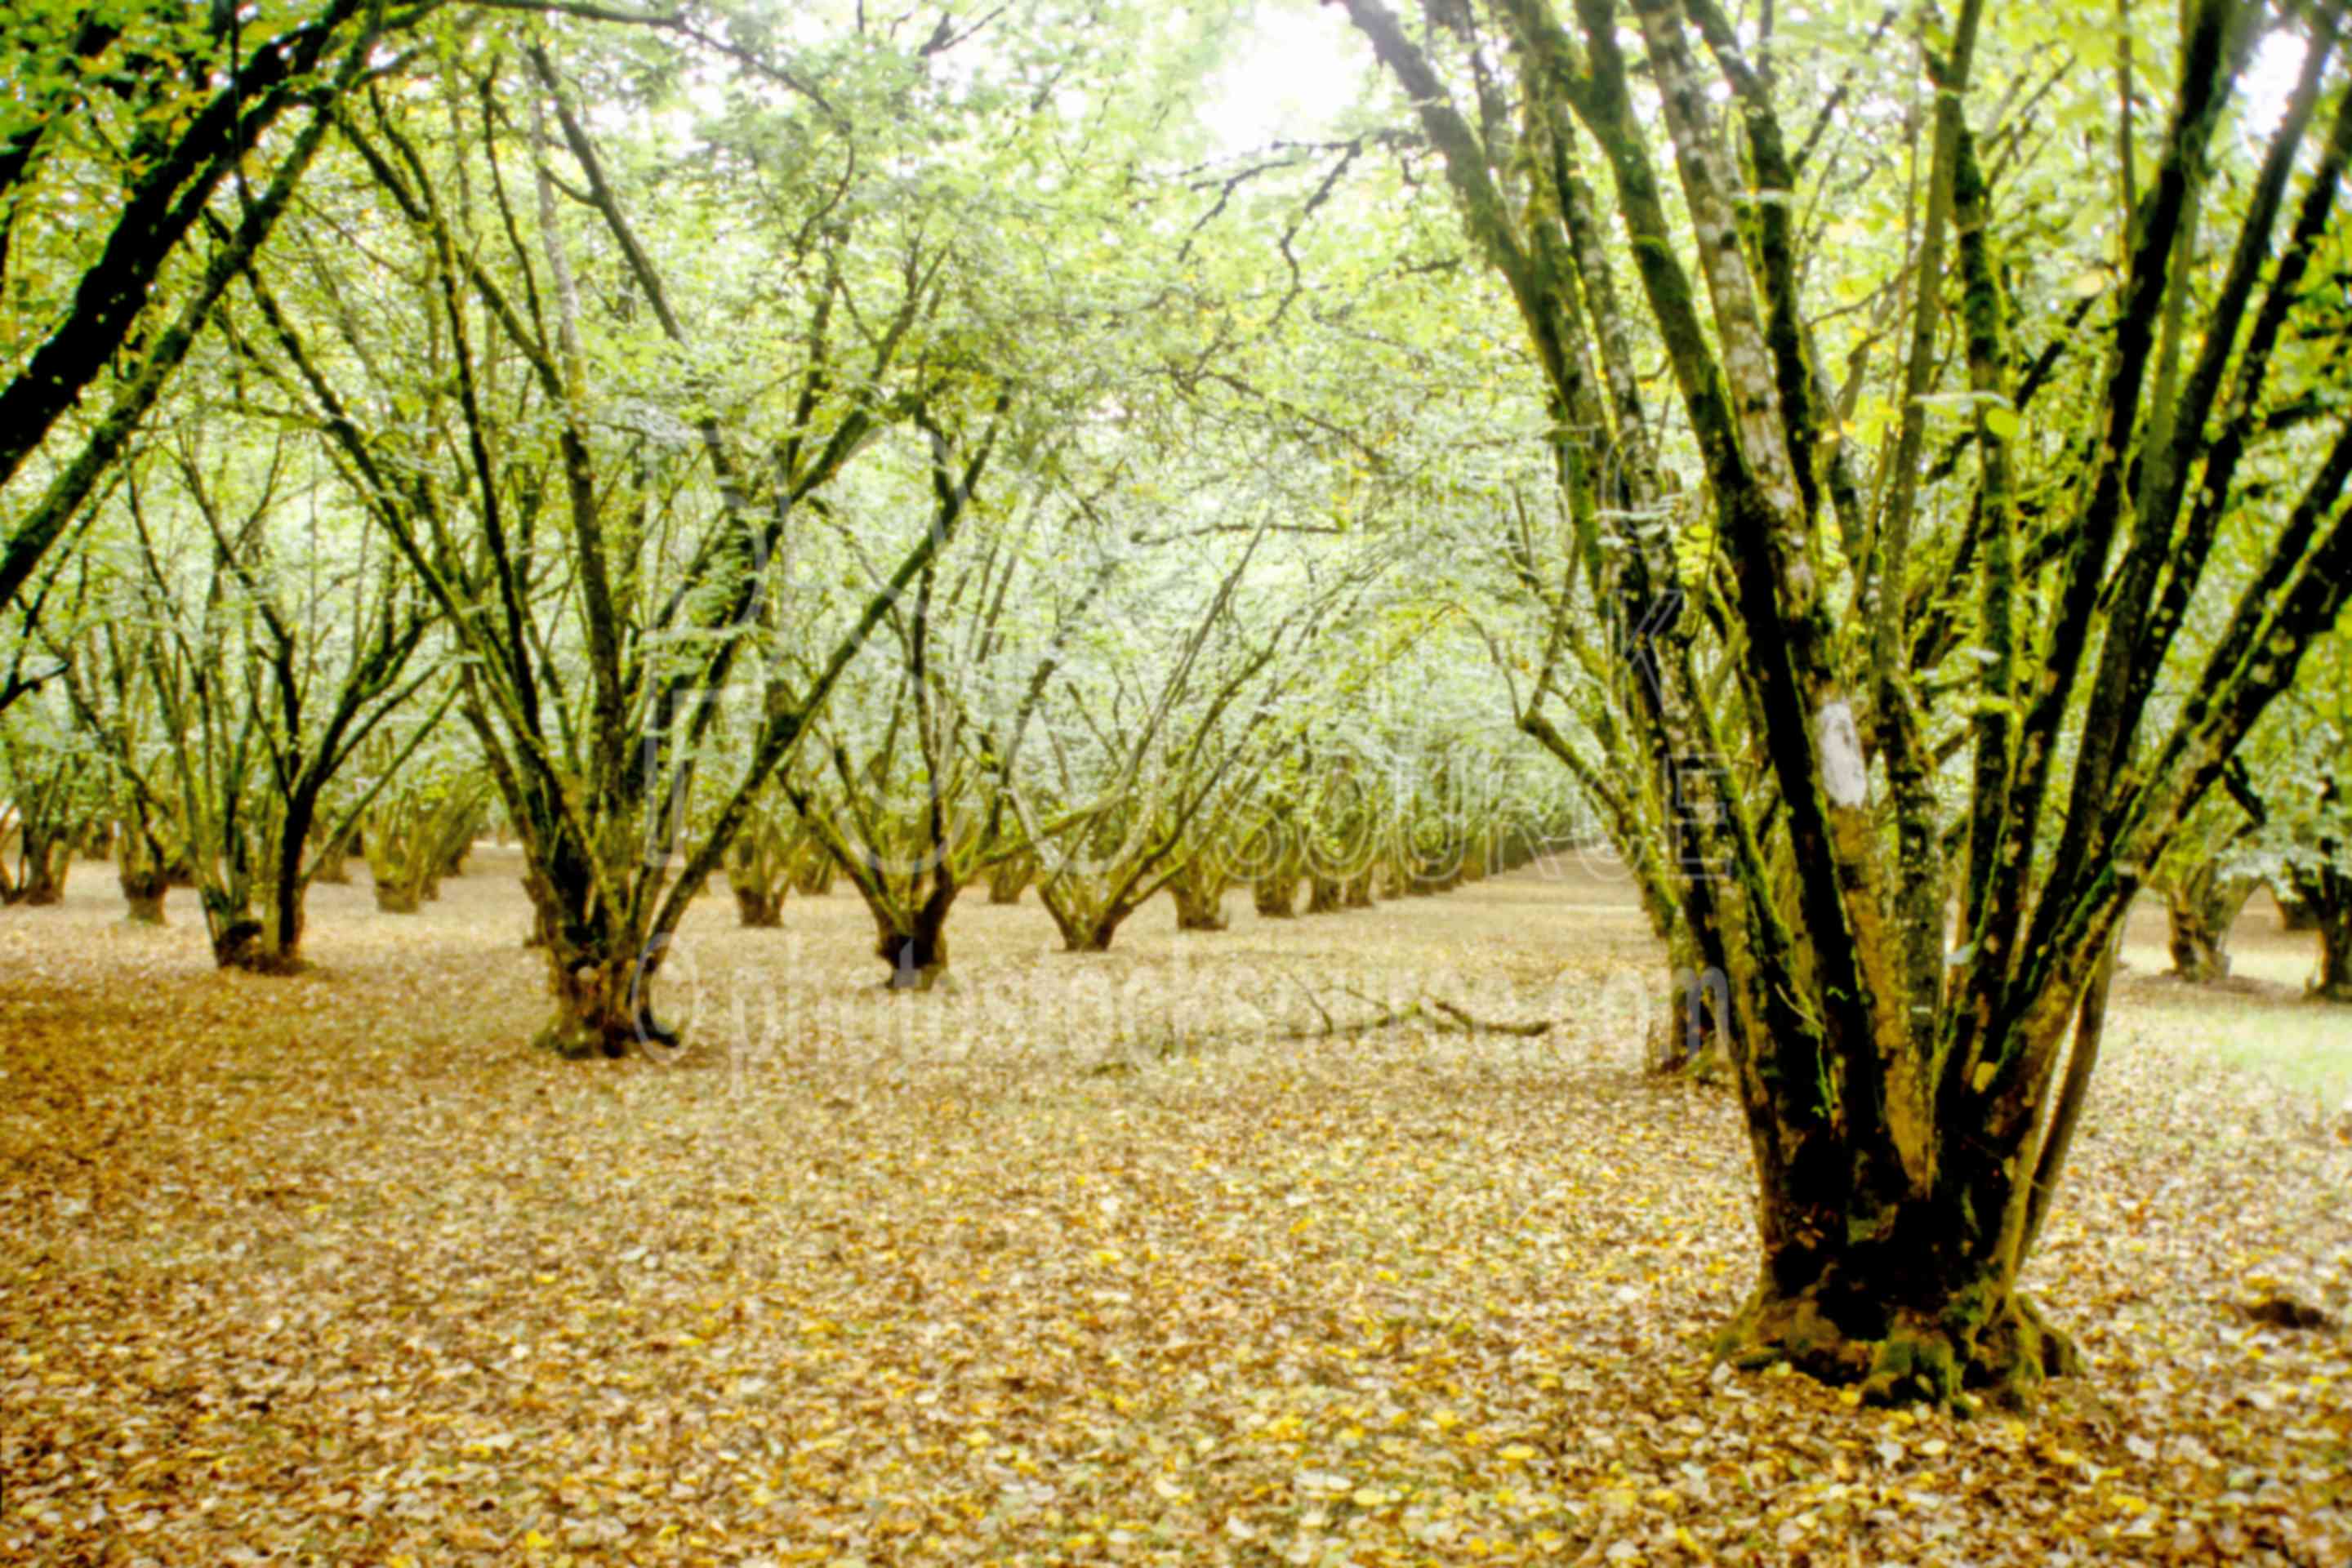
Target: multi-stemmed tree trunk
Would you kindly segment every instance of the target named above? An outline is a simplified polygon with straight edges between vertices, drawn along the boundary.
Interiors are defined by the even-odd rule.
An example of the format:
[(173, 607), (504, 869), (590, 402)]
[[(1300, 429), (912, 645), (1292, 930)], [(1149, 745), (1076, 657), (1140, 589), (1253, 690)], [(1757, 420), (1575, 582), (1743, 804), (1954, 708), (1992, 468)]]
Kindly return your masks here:
[[(127, 837), (121, 880), (133, 920), (161, 920), (161, 890), (184, 878), (195, 889), (217, 964), (277, 975), (300, 969), (306, 896), (323, 840), (349, 831), (366, 796), (331, 818), (323, 806), (341, 770), (379, 726), (410, 701), (431, 676), (406, 673), (433, 618), (413, 586), (362, 542), (341, 566), (339, 599), (282, 568), (273, 545), (293, 459), (282, 440), (268, 451), (261, 478), (253, 478), (250, 451), (212, 451), (189, 429), (164, 450), (131, 466), (122, 492), (137, 553), (122, 588), (131, 630), (102, 625), (66, 663), (64, 684), (82, 724), (104, 750), (137, 818)], [(151, 709), (157, 727), (148, 734), (141, 713)]]
[(414, 914), (438, 894), (438, 883), (469, 846), (481, 807), (482, 786), (476, 781), (421, 780), (387, 789), (371, 817), (364, 837), (364, 856), (370, 870), (376, 910), (386, 914)]
[(1188, 858), (1182, 869), (1170, 881), (1170, 891), (1176, 908), (1178, 930), (1184, 931), (1209, 932), (1227, 930), (1229, 920), (1224, 906), (1229, 879), (1212, 854), (1198, 854)]
[(755, 810), (727, 856), (726, 873), (741, 927), (769, 930), (782, 925), (783, 903), (791, 889), (799, 848), (794, 836), (771, 807)]
[(76, 800), (83, 771), (82, 759), (69, 749), (54, 755), (37, 755), (32, 747), (9, 742), (5, 754), (7, 774), (14, 787), (0, 816), (14, 841), (13, 853), (0, 855), (0, 904), (37, 907), (55, 904), (62, 900), (75, 840), (83, 827)]
[(999, 862), (987, 875), (990, 905), (1007, 906), (1017, 904), (1034, 879), (1038, 868), (1038, 860), (1034, 852), (1024, 848)]
[(2193, 984), (2210, 984), (2229, 977), (2231, 965), (2228, 947), (2231, 928), (2260, 881), (2258, 878), (2226, 873), (2217, 862), (2208, 860), (2164, 892), (2168, 921), (2168, 945), (2173, 973)]
[[(802, 363), (761, 380), (761, 405), (717, 408), (698, 390), (656, 416), (685, 435), (646, 443), (635, 392), (591, 384), (591, 334), (674, 365), (677, 383), (701, 387), (697, 331), (716, 313), (682, 308), (629, 218), (626, 201), (546, 50), (535, 42), (465, 85), (487, 108), (479, 135), (386, 97), (340, 125), (404, 247), (413, 285), (365, 319), (331, 306), (304, 311), (256, 279), (251, 289), (263, 324), (245, 340), (257, 369), (303, 405), (365, 504), (446, 616), (459, 653), (457, 700), (522, 849), (554, 1006), (538, 1043), (568, 1057), (618, 1056), (677, 1036), (656, 1019), (651, 991), (689, 901), (722, 862), (760, 794), (796, 745), (851, 659), (958, 527), (1010, 403), (984, 374), (921, 361), (954, 247), (927, 233), (894, 236), (904, 266), (852, 267), (846, 248), (870, 239), (855, 216), (805, 230), (814, 284), (797, 321), (762, 321)], [(809, 504), (874, 440), (911, 422), (927, 436), (936, 511), (820, 658), (788, 659), (776, 562), (796, 530), (831, 514)], [(730, 705), (730, 688), (753, 692), (729, 740), (732, 760), (690, 852), (676, 854), (673, 838)], [(397, 411), (379, 367), (428, 340), (445, 353), (425, 414)], [(572, 260), (580, 224), (602, 235), (609, 287), (584, 288)], [(320, 352), (326, 336), (351, 339), (349, 354)], [(819, 137), (848, 132), (836, 119), (816, 124)], [(969, 426), (978, 434), (966, 449), (948, 431)], [(525, 171), (524, 202), (507, 182)]]
[(1063, 771), (1052, 793), (1057, 801), (1083, 801), (1049, 829), (1015, 796), (1024, 830), (1045, 861), (1037, 890), (1070, 952), (1107, 952), (1124, 921), (1205, 857), (1204, 875), (1243, 875), (1242, 858), (1223, 853), (1234, 816), (1251, 805), (1251, 793), (1286, 744), (1273, 721), (1307, 672), (1299, 654), (1364, 584), (1358, 567), (1258, 632), (1244, 632), (1231, 610), (1268, 529), (1261, 523), (1172, 644), (1158, 677), (1134, 681), (1126, 692), (1145, 719), (1123, 733), (1088, 727), (1095, 754), (1082, 773), (1073, 769), (1065, 747), (1055, 748)]
[(136, 811), (122, 825), (118, 835), (117, 881), (126, 906), (126, 918), (131, 923), (160, 926), (166, 923), (166, 898), (170, 887), (173, 853), (162, 837), (159, 819), (143, 811)]
[[(2326, 231), (2352, 139), (2352, 96), (2342, 96), (2284, 244), (2273, 238), (2334, 50), (2340, 5), (2318, 7), (2300, 79), (2247, 193), (2231, 257), (2210, 277), (2190, 266), (2201, 172), (2232, 86), (2259, 35), (2256, 8), (2204, 0), (2185, 6), (2177, 93), (2150, 185), (2131, 195), (2127, 253), (2100, 363), (2080, 387), (2081, 428), (2043, 443), (2018, 417), (2032, 388), (2011, 349), (2025, 253), (2007, 253), (1977, 152), (1969, 85), (1981, 0), (1967, 0), (1929, 58), (1937, 92), (1891, 477), (1873, 515), (1846, 472), (1804, 300), (1796, 231), (1804, 160), (1782, 135), (1776, 82), (1749, 64), (1719, 0), (1575, 0), (1572, 28), (1542, 0), (1497, 6), (1522, 96), (1515, 146), (1498, 148), (1454, 107), (1432, 58), (1378, 0), (1345, 0), (1351, 17), (1413, 100), (1481, 251), (1512, 292), (1562, 410), (1587, 405), (1622, 438), (1628, 422), (1580, 395), (1591, 280), (1566, 266), (1553, 217), (1575, 200), (1574, 148), (1588, 136), (1610, 171), (1643, 293), (1705, 468), (1717, 547), (1700, 587), (1737, 638), (1723, 651), (1771, 790), (1717, 793), (1693, 828), (1720, 876), (1666, 878), (1666, 890), (1708, 900), (1736, 1025), (1729, 1044), (1756, 1164), (1761, 1276), (1719, 1347), (1743, 1364), (1785, 1362), (1885, 1401), (2019, 1394), (2076, 1361), (2021, 1288), (2097, 1060), (2116, 931), (2133, 894), (2352, 591), (2351, 421), (2291, 506), (2210, 644), (2175, 647), (2222, 523), (2242, 500), (2240, 458), (2258, 440), (2271, 347), (2309, 301), (2302, 279)], [(1952, 287), (1977, 471), (1922, 480), (1925, 420), (1946, 356), (1939, 329)], [(1933, 744), (1960, 736), (1970, 782), (1965, 813), (1948, 821), (1929, 784)], [(2026, 531), (2023, 478), (2046, 460), (2064, 473), (2063, 513)], [(2177, 655), (2193, 694), (2160, 733), (2147, 722), (2156, 678)], [(1572, 511), (1591, 507), (1590, 447), (1559, 448)], [(1638, 117), (1625, 48), (1637, 31), (1658, 120)], [(1664, 141), (1694, 237), (1668, 218), (1657, 163)], [(1736, 106), (1745, 165), (1734, 165), (1714, 91)], [(1940, 509), (1919, 506), (1922, 484), (1951, 477), (1963, 492)], [(1671, 742), (1672, 701), (1651, 708), (1646, 732)], [(1958, 893), (1958, 944), (1947, 948), (1946, 901)], [(1821, 537), (1832, 519), (1845, 549), (1834, 564)]]
[(2315, 905), (2315, 925), (2320, 945), (2319, 962), (2311, 987), (2314, 995), (2328, 1001), (2352, 1003), (2352, 879), (2338, 872), (2332, 874), (2337, 886), (2324, 905)]
[(1099, 816), (1083, 830), (1062, 837), (1047, 850), (1048, 864), (1037, 885), (1040, 899), (1070, 953), (1108, 952), (1125, 921), (1162, 889), (1171, 886), (1185, 868), (1186, 824), (1175, 817), (1139, 805), (1129, 815), (1115, 811)]
[[(0, 488), (17, 477), (62, 417), (111, 369), (119, 373), (113, 397), (35, 502), (14, 511), (0, 558), (0, 606), (11, 605), (130, 446), (234, 281), (272, 233), (332, 121), (337, 103), (376, 62), (387, 11), (359, 0), (326, 0), (272, 10), (268, 23), (225, 7), (195, 21), (173, 7), (83, 8), (77, 23), (25, 26), (12, 62), (18, 66), (16, 128), (0, 144), (0, 204), (19, 233), (44, 222), (98, 223), (105, 237), (86, 258), (60, 317), (41, 322), (36, 351), (17, 358), (0, 392)], [(215, 242), (205, 268), (167, 321), (150, 315), (159, 281), (200, 227)], [(215, 216), (215, 192), (233, 179), (242, 210), (233, 229)], [(304, 127), (289, 139), (267, 134), (290, 108), (308, 108)]]
[(1285, 920), (1296, 917), (1300, 878), (1297, 870), (1288, 868), (1276, 868), (1261, 872), (1254, 880), (1252, 886), (1253, 908), (1261, 918)]
[(2317, 963), (2309, 989), (2314, 996), (2333, 1002), (2352, 1002), (2352, 872), (2328, 859), (2291, 868), (2288, 874), (2298, 907), (2306, 913), (2318, 943)]

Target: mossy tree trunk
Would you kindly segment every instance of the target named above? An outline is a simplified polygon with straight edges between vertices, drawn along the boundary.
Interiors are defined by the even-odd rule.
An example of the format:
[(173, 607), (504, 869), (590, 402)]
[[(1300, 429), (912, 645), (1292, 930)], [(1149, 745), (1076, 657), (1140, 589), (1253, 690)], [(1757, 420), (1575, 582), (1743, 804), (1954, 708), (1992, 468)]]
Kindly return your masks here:
[(1177, 925), (1180, 931), (1208, 932), (1226, 930), (1229, 921), (1224, 906), (1228, 879), (1211, 856), (1196, 856), (1169, 884), (1177, 912)]
[[(1720, 549), (1713, 639), (1750, 762), (1689, 676), (1691, 628), (1663, 613), (1617, 626), (1654, 697), (1579, 715), (1571, 766), (1622, 752), (1598, 728), (1621, 713), (1638, 728), (1616, 739), (1664, 757), (1705, 871), (1670, 856), (1662, 882), (1677, 903), (1706, 900), (1737, 1026), (1727, 1040), (1756, 1169), (1760, 1279), (1720, 1347), (1746, 1365), (1784, 1362), (1885, 1401), (2018, 1397), (2076, 1361), (2020, 1288), (2096, 1068), (2116, 933), (2130, 901), (2352, 593), (2352, 430), (2305, 476), (2178, 710), (2151, 720), (2157, 671), (2167, 668), (2225, 518), (2250, 500), (2238, 468), (2282, 337), (2292, 337), (2352, 151), (2352, 104), (2342, 105), (2307, 161), (2335, 38), (2332, 18), (2246, 185), (2227, 267), (2190, 265), (2207, 157), (2257, 36), (2245, 7), (2200, 4), (2183, 16), (2173, 103), (2082, 388), (2030, 439), (2018, 418), (2043, 378), (2014, 350), (2002, 233), (1977, 154), (1969, 75), (1983, 0), (1965, 0), (1927, 61), (1937, 91), (1917, 211), (1901, 409), (1880, 494), (1856, 482), (1801, 299), (1801, 192), (1769, 75), (1755, 68), (1721, 0), (1507, 0), (1493, 13), (1518, 63), (1511, 142), (1495, 146), (1382, 0), (1342, 0), (1442, 160), (1469, 239), (1513, 296), (1561, 426), (1601, 434), (1553, 451), (1580, 554), (1609, 560), (1604, 524), (1624, 470), (1641, 468), (1649, 418), (1610, 347), (1609, 279), (1587, 265), (1580, 147), (1595, 146), (1612, 178), (1653, 342), (1664, 353), (1706, 487), (1696, 506)], [(1969, 399), (1969, 429), (1947, 466), (1924, 449), (1936, 394)], [(1953, 815), (1933, 784), (1942, 734), (1964, 736), (1967, 802)], [(1567, 602), (1527, 531), (1507, 539), (1531, 601)], [(1717, 765), (1752, 775), (1684, 797), (1682, 782)], [(2026, 489), (2059, 497), (2060, 515), (2021, 517)], [(2291, 226), (2283, 208), (2303, 162), (2314, 164)], [(1682, 595), (1668, 578), (1649, 585), (1662, 613)], [(1611, 384), (1594, 395), (1595, 349)]]
[(1038, 858), (1031, 851), (1024, 850), (1007, 857), (989, 870), (986, 877), (989, 904), (995, 906), (1017, 905), (1037, 874)]
[(1295, 870), (1282, 869), (1261, 874), (1253, 884), (1253, 907), (1262, 919), (1288, 919), (1296, 917), (1300, 878)]
[(763, 811), (742, 829), (727, 856), (727, 876), (741, 927), (765, 929), (780, 926), (785, 898), (791, 889), (796, 859), (795, 836), (770, 812)]
[(38, 907), (61, 902), (71, 862), (72, 839), (69, 832), (51, 831), (49, 824), (27, 823), (21, 826), (15, 849), (14, 867), (0, 866), (0, 904)]
[(0, 731), (0, 759), (12, 789), (0, 816), (13, 816), (13, 834), (0, 834), (0, 846), (13, 837), (13, 853), (0, 847), (0, 905), (54, 906), (62, 900), (76, 842), (87, 826), (81, 803), (87, 769), (80, 752), (73, 746), (36, 747)]
[[(2305, 913), (2317, 943), (2317, 965), (2308, 989), (2315, 997), (2334, 1002), (2352, 1002), (2352, 874), (2329, 862), (2295, 867), (2290, 873), (2296, 905)], [(2325, 847), (2332, 852), (2335, 847), (2331, 840)]]
[(2231, 966), (2228, 947), (2231, 928), (2259, 882), (2256, 879), (2227, 876), (2210, 866), (2165, 893), (2168, 925), (2168, 945), (2173, 973), (2192, 984), (2210, 984), (2228, 978)]
[(118, 837), (117, 880), (126, 906), (126, 920), (135, 924), (160, 926), (166, 924), (165, 900), (171, 883), (169, 870), (171, 853), (150, 824), (142, 820), (123, 825)]
[(944, 879), (934, 883), (921, 901), (906, 910), (867, 900), (878, 932), (875, 952), (889, 968), (885, 986), (893, 991), (931, 991), (949, 972), (950, 953), (946, 929), (949, 914), (961, 890), (961, 884)]
[(312, 880), (333, 885), (347, 885), (352, 881), (348, 860), (362, 852), (360, 847), (360, 830), (355, 827), (348, 833), (321, 836), (317, 853), (317, 869)]

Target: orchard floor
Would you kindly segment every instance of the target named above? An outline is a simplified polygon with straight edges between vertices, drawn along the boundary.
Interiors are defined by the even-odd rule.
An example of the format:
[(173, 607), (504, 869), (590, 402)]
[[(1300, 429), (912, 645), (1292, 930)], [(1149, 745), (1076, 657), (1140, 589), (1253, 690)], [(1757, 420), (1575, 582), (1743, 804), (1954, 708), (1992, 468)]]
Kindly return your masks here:
[[(1237, 895), (1229, 932), (1179, 938), (1164, 902), (1137, 917), (1109, 956), (1066, 957), (1037, 908), (958, 907), (950, 991), (888, 995), (854, 896), (791, 900), (782, 931), (739, 931), (723, 889), (696, 907), (667, 994), (697, 1042), (677, 1064), (567, 1064), (529, 1051), (543, 987), (510, 858), (488, 849), (419, 917), (377, 915), (362, 886), (317, 889), (307, 974), (278, 980), (213, 973), (188, 894), (162, 931), (124, 926), (106, 867), (78, 867), (65, 907), (0, 917), (0, 1562), (48, 1563), (2352, 1563), (2352, 1334), (2262, 1328), (2238, 1304), (2270, 1289), (2352, 1316), (2352, 1013), (2296, 999), (2310, 947), (2251, 916), (2235, 987), (2192, 993), (2159, 978), (2161, 926), (2137, 926), (2086, 1128), (2032, 1283), (2092, 1366), (2025, 1422), (1865, 1412), (1799, 1378), (1708, 1373), (1703, 1345), (1750, 1283), (1748, 1152), (1727, 1097), (1643, 1079), (1633, 1043), (1654, 963), (1635, 910), (1603, 879), (1529, 873), (1339, 917), (1260, 922)], [(1494, 1022), (1556, 1021), (1544, 1037), (1459, 1033), (1424, 997)]]

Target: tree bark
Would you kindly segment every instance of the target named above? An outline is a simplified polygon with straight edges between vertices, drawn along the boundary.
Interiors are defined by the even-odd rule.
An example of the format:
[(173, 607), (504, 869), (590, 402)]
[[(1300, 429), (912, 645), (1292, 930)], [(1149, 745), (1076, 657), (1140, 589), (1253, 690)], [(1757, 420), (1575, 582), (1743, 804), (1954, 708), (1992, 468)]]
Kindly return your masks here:
[(1024, 851), (999, 862), (989, 869), (987, 876), (988, 901), (992, 906), (1009, 906), (1018, 904), (1038, 869), (1035, 856)]
[(1218, 931), (1227, 929), (1228, 918), (1223, 906), (1227, 882), (1222, 874), (1196, 862), (1171, 883), (1171, 892), (1176, 905), (1178, 931), (1197, 932)]
[(0, 902), (35, 907), (52, 906), (61, 902), (70, 866), (71, 837), (66, 833), (27, 828), (21, 840), (19, 877), (5, 888), (5, 897)]
[(2318, 899), (2305, 900), (2305, 907), (2313, 910), (2313, 922), (2319, 944), (2319, 965), (2310, 990), (2317, 998), (2337, 1002), (2352, 1002), (2352, 879), (2340, 873), (2331, 873), (2336, 896), (2324, 901)]
[(1287, 919), (1295, 917), (1299, 878), (1294, 873), (1281, 872), (1263, 876), (1254, 883), (1253, 895), (1255, 909), (1263, 919)]
[(1997, 1265), (1952, 1254), (1948, 1240), (1966, 1228), (1967, 1215), (1958, 1204), (1922, 1204), (1899, 1215), (1885, 1233), (1864, 1243), (1784, 1248), (1769, 1258), (1759, 1289), (1717, 1342), (1718, 1353), (1739, 1367), (1755, 1368), (1784, 1362), (1826, 1383), (1861, 1385), (1865, 1403), (1892, 1404), (1916, 1400), (1955, 1405), (1979, 1391), (2005, 1405), (2022, 1403), (2043, 1379), (2079, 1373), (2079, 1359), (2068, 1338), (2047, 1323), (2029, 1298), (2004, 1284)]
[(2229, 931), (2226, 921), (2217, 922), (2202, 901), (2187, 893), (2176, 892), (2167, 894), (2168, 943), (2173, 973), (2189, 984), (2208, 984), (2228, 978), (2232, 964), (2227, 948)]
[(784, 894), (782, 887), (764, 887), (748, 884), (730, 876), (730, 883), (741, 927), (755, 929), (772, 929), (781, 926)]
[(875, 952), (891, 969), (885, 987), (893, 990), (929, 991), (948, 970), (949, 952), (942, 921), (924, 930), (925, 922), (918, 921), (917, 929), (906, 931), (885, 930), (881, 934)]
[(618, 1058), (650, 1045), (677, 1046), (679, 1035), (656, 1020), (649, 994), (662, 958), (662, 948), (620, 920), (608, 903), (595, 897), (591, 868), (566, 837), (554, 837), (547, 863), (526, 876), (525, 884), (532, 898), (548, 964), (553, 1015), (533, 1043), (568, 1059)]

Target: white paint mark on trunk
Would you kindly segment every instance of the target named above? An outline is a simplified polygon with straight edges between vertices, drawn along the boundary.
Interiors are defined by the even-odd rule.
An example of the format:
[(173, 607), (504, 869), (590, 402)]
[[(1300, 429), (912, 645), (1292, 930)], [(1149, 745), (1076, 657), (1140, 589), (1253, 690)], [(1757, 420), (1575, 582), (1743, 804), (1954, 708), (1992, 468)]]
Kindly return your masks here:
[(1842, 700), (1826, 702), (1816, 714), (1815, 739), (1820, 757), (1823, 787), (1833, 805), (1843, 808), (1861, 806), (1867, 795), (1867, 770), (1854, 718), (1849, 704)]

